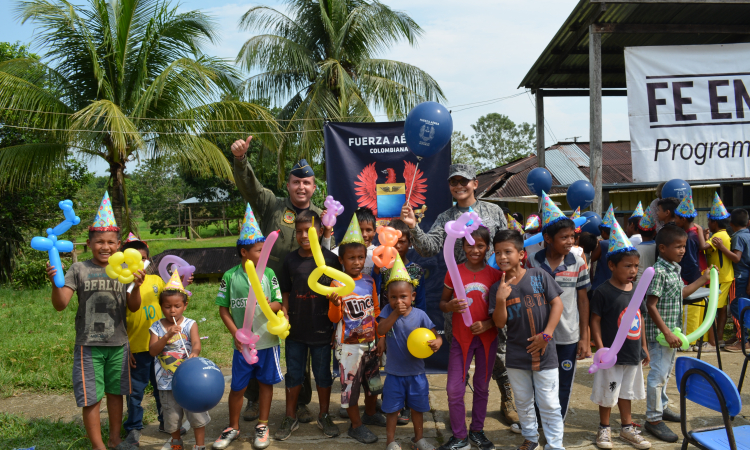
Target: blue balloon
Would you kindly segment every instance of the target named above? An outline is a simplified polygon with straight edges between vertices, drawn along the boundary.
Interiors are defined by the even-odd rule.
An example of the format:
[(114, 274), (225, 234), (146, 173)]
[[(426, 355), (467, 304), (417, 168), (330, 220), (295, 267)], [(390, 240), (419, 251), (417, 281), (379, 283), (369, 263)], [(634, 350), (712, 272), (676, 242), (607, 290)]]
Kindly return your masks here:
[(602, 221), (601, 217), (596, 213), (592, 211), (587, 211), (582, 214), (582, 218), (586, 218), (586, 222), (581, 226), (581, 231), (590, 233), (598, 237), (601, 233), (599, 227), (601, 225)]
[(453, 130), (453, 121), (448, 109), (436, 102), (428, 101), (419, 104), (410, 111), (404, 123), (404, 132), (407, 146), (417, 157), (421, 158), (433, 156), (449, 144)]
[(542, 197), (542, 191), (549, 193), (552, 186), (552, 177), (549, 171), (545, 168), (537, 167), (529, 172), (526, 179), (527, 185), (532, 192), (538, 196)]
[(594, 202), (595, 190), (592, 184), (585, 180), (578, 180), (570, 185), (567, 191), (566, 196), (568, 203), (573, 210), (579, 207), (584, 209)]
[(680, 201), (692, 193), (690, 185), (685, 181), (681, 179), (672, 179), (665, 184), (662, 189), (661, 197), (664, 198), (672, 197), (676, 198)]
[(183, 361), (176, 370), (172, 382), (172, 388), (175, 401), (186, 410), (197, 413), (209, 411), (219, 403), (224, 393), (225, 385), (224, 377), (218, 366), (210, 360), (200, 357), (195, 357)]
[(35, 250), (48, 252), (50, 265), (54, 267), (56, 271), (53, 281), (56, 287), (61, 288), (65, 285), (63, 266), (59, 254), (61, 252), (70, 252), (74, 251), (74, 244), (66, 240), (58, 240), (57, 236), (66, 232), (73, 226), (80, 223), (80, 218), (76, 216), (73, 208), (73, 204), (71, 200), (63, 200), (57, 204), (63, 211), (65, 219), (54, 228), (48, 228), (46, 231), (48, 236), (46, 238), (38, 236), (33, 238), (30, 245)]

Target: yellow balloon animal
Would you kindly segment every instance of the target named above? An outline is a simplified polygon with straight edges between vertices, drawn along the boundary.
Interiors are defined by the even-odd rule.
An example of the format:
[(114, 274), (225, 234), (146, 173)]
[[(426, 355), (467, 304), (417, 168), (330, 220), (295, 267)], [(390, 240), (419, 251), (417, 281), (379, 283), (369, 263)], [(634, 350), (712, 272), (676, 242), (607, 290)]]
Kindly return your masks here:
[[(313, 270), (308, 279), (308, 285), (310, 289), (319, 294), (326, 296), (335, 293), (342, 297), (351, 293), (355, 287), (355, 283), (353, 279), (345, 273), (326, 265), (318, 239), (317, 231), (314, 226), (309, 228), (308, 233), (311, 249), (317, 268)], [(334, 287), (322, 285), (318, 281), (322, 275), (326, 275), (331, 278), (341, 282), (343, 286)]]
[(417, 328), (410, 333), (407, 339), (407, 347), (410, 353), (417, 358), (423, 359), (433, 355), (434, 353), (432, 349), (428, 346), (428, 341), (436, 339), (436, 337), (432, 331), (426, 328)]
[(267, 326), (268, 332), (281, 338), (284, 339), (289, 335), (290, 325), (283, 312), (279, 311), (274, 314), (265, 296), (253, 262), (249, 260), (245, 263), (245, 270), (248, 276), (251, 288), (253, 289), (257, 302), (268, 321)]
[[(112, 279), (116, 279), (123, 284), (128, 284), (133, 282), (134, 278), (133, 274), (139, 270), (144, 270), (144, 265), (141, 254), (137, 249), (130, 248), (122, 252), (117, 252), (111, 255), (108, 260), (108, 264), (105, 269), (106, 274)], [(127, 264), (127, 268), (122, 267), (123, 263)]]

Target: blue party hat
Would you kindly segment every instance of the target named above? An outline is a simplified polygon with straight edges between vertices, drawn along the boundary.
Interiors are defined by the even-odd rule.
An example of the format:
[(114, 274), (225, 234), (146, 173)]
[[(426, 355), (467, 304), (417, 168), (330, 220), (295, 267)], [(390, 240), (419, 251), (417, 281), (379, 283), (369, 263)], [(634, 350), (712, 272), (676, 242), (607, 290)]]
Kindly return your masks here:
[(559, 221), (567, 218), (553, 201), (549, 197), (543, 190), (542, 192), (543, 201), (542, 208), (542, 228), (543, 232), (547, 227)]
[(716, 192), (715, 193), (713, 203), (710, 211), (708, 215), (709, 219), (716, 221), (724, 219), (731, 217), (730, 216), (722, 201)]
[(626, 251), (635, 250), (635, 248), (627, 237), (618, 222), (614, 222), (610, 234), (608, 251), (607, 255)]
[(600, 227), (605, 228), (612, 228), (614, 223), (616, 223), (616, 220), (614, 214), (613, 206), (611, 203), (604, 217), (600, 226)]
[(643, 217), (644, 215), (644, 211), (642, 205), (642, 204), (639, 200), (639, 202), (631, 217)]
[(89, 228), (89, 231), (119, 231), (120, 229), (117, 225), (113, 212), (108, 192), (105, 192), (93, 223)]
[(240, 235), (237, 241), (237, 245), (251, 245), (260, 242), (264, 242), (265, 238), (262, 233), (249, 203), (248, 202), (246, 209)]
[(696, 211), (693, 203), (692, 194), (688, 194), (674, 211), (675, 215), (685, 218), (693, 218), (697, 216), (697, 211)]

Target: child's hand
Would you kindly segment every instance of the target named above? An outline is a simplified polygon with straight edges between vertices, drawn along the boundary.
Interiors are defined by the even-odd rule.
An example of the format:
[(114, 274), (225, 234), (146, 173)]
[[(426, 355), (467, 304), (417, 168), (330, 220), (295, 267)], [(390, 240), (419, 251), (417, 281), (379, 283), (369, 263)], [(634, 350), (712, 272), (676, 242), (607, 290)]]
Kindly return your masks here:
[(49, 261), (47, 261), (46, 265), (46, 269), (48, 277), (54, 289), (56, 287), (54, 283), (54, 277), (56, 274), (56, 269), (55, 267), (51, 265)]
[(167, 329), (167, 333), (166, 333), (170, 338), (177, 334), (181, 333), (181, 327), (175, 324), (176, 325), (170, 325)]
[(503, 273), (497, 292), (496, 297), (496, 302), (505, 302), (511, 293), (512, 289), (511, 283), (515, 280), (515, 276), (511, 279), (506, 282), (505, 277), (505, 273)]
[(187, 281), (187, 285), (189, 285), (193, 283), (194, 281), (194, 276), (192, 273), (191, 275), (188, 279)]
[(438, 336), (436, 339), (427, 341), (428, 345), (431, 349), (433, 352), (437, 352), (441, 346), (442, 344), (442, 339)]
[(200, 356), (197, 353), (193, 352), (192, 351), (188, 357), (188, 359), (191, 358)]
[(448, 302), (447, 307), (451, 312), (458, 313), (462, 313), (468, 306), (468, 302), (464, 299), (458, 299), (454, 298)]
[(327, 297), (330, 302), (335, 306), (337, 306), (337, 307), (341, 305), (341, 298), (338, 294), (334, 293), (330, 293)]
[(129, 352), (128, 355), (129, 368), (134, 369), (136, 368), (136, 361), (132, 353)]
[(664, 335), (665, 339), (665, 341), (669, 344), (670, 348), (678, 348), (682, 346), (682, 341), (670, 330)]
[(591, 357), (591, 351), (590, 342), (587, 338), (582, 340), (579, 340), (576, 358), (577, 360), (581, 360), (586, 358)]
[(236, 349), (241, 352), (242, 350), (242, 344), (235, 336), (234, 339), (234, 344)]
[(644, 367), (648, 365), (650, 362), (650, 355), (646, 346), (643, 347), (643, 351), (645, 355), (643, 361), (642, 359), (642, 364)]
[(479, 321), (475, 322), (471, 325), (470, 330), (473, 335), (478, 335), (483, 333), (491, 329), (493, 325), (491, 320), (486, 321)]
[(404, 302), (399, 301), (395, 310), (398, 314), (400, 316), (402, 316), (406, 314), (408, 310), (408, 304)]
[(710, 230), (706, 229), (703, 230), (704, 235), (704, 239), (707, 240), (710, 238)]
[(531, 344), (526, 348), (528, 353), (532, 354), (540, 351), (542, 356), (544, 355), (548, 343), (544, 339), (541, 333), (527, 339)]
[(141, 269), (133, 273), (134, 279), (133, 283), (136, 288), (140, 287), (143, 283), (145, 279), (145, 271)]
[(724, 248), (726, 248), (725, 247), (721, 238), (717, 237), (715, 237), (711, 239), (711, 241), (716, 248), (720, 250)]
[(386, 339), (384, 338), (380, 338), (377, 343), (376, 349), (376, 353), (378, 357), (382, 356), (386, 349)]
[(711, 269), (715, 267), (712, 265), (710, 265), (703, 273), (701, 279), (702, 283), (700, 284), (705, 284), (709, 282), (710, 281), (710, 277)]

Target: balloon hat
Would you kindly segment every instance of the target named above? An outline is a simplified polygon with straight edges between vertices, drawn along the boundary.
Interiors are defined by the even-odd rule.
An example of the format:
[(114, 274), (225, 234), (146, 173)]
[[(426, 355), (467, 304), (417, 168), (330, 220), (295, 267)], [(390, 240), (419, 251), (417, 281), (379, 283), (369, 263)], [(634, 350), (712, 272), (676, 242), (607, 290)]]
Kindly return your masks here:
[(251, 207), (248, 202), (246, 209), (242, 226), (239, 237), (237, 241), (237, 245), (251, 245), (260, 242), (264, 242), (266, 239), (261, 232)]
[(523, 229), (513, 216), (512, 217), (509, 213), (507, 216), (508, 222), (508, 228), (519, 232), (523, 235), (524, 230)]
[(531, 214), (527, 219), (524, 229), (525, 231), (529, 231), (534, 230), (539, 228), (541, 224), (539, 216), (535, 214)]
[(184, 288), (179, 275), (179, 269), (176, 268), (173, 273), (169, 281), (166, 285), (164, 291), (178, 291), (184, 293), (182, 294), (191, 295)]
[(543, 193), (542, 214), (543, 214), (542, 221), (542, 229), (543, 231), (548, 227), (553, 224), (559, 221), (567, 218), (557, 206), (549, 197), (543, 190), (542, 195)]
[(644, 216), (644, 212), (641, 201), (639, 201), (639, 202), (631, 217), (642, 217)]
[(656, 227), (656, 221), (652, 213), (650, 207), (641, 218), (638, 225), (639, 229), (643, 231), (653, 231)]
[(411, 278), (409, 274), (404, 265), (400, 255), (397, 255), (396, 259), (390, 271), (390, 277), (386, 283), (385, 288), (387, 289), (390, 283), (397, 281), (403, 281), (407, 282), (411, 284), (415, 287), (418, 285), (418, 281)]
[(679, 205), (674, 212), (676, 216), (677, 215), (684, 218), (693, 218), (697, 216), (697, 212), (694, 206), (692, 196), (692, 192), (685, 197)]
[(731, 217), (724, 205), (718, 194), (719, 193), (715, 193), (712, 206), (710, 211), (708, 215), (709, 219), (716, 221), (725, 219)]
[(111, 205), (111, 201), (106, 190), (95, 217), (93, 224), (89, 227), (89, 231), (120, 231), (120, 228), (117, 226)]
[(605, 228), (612, 228), (613, 225), (616, 221), (614, 214), (613, 204), (610, 204), (608, 209), (604, 217), (600, 226), (600, 227)]
[(340, 241), (340, 245), (352, 243), (358, 243), (363, 245), (365, 244), (356, 214), (353, 214), (351, 221), (341, 242)]
[(611, 232), (609, 240), (609, 246), (607, 255), (611, 255), (617, 253), (624, 252), (632, 250), (636, 250), (632, 244), (619, 224), (620, 223), (615, 222), (613, 227), (611, 228)]

